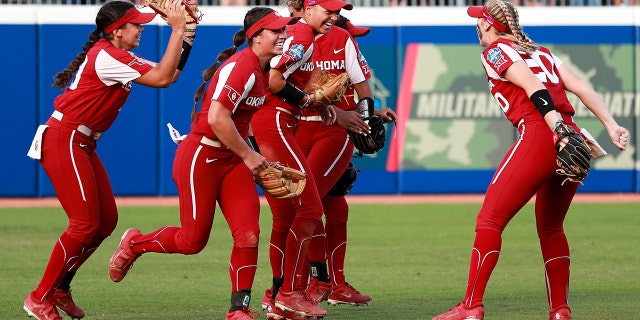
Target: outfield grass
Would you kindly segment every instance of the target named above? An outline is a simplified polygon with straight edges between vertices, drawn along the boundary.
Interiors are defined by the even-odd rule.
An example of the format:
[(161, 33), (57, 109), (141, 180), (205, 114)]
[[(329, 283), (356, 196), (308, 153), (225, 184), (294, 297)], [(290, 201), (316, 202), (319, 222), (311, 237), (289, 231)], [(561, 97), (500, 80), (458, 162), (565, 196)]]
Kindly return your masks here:
[[(361, 291), (375, 298), (369, 307), (327, 306), (328, 319), (426, 319), (447, 310), (462, 299), (464, 293), (475, 216), (480, 204), (428, 204), (390, 205), (351, 205), (349, 244), (345, 271), (349, 282)], [(231, 246), (230, 234), (222, 215), (218, 213), (209, 244), (201, 253), (192, 256), (148, 254), (139, 259), (125, 280), (118, 284), (110, 282), (107, 269), (108, 261), (125, 229), (135, 226), (147, 233), (163, 225), (178, 223), (177, 207), (121, 207), (118, 227), (79, 272), (72, 285), (75, 301), (84, 308), (89, 319), (224, 319), (229, 299), (228, 258)], [(566, 230), (572, 250), (572, 275), (570, 301), (575, 319), (640, 319), (640, 212), (640, 204), (574, 204), (566, 222)], [(27, 319), (22, 307), (24, 298), (40, 279), (54, 242), (66, 226), (66, 217), (61, 208), (32, 208), (28, 209), (0, 209), (0, 319)], [(543, 269), (534, 224), (532, 205), (528, 205), (512, 222), (505, 232), (501, 257), (488, 287), (484, 302), (487, 319), (547, 319), (547, 308)], [(272, 280), (267, 251), (271, 217), (268, 207), (263, 207), (259, 266), (254, 287), (254, 307), (259, 308), (261, 296)]]

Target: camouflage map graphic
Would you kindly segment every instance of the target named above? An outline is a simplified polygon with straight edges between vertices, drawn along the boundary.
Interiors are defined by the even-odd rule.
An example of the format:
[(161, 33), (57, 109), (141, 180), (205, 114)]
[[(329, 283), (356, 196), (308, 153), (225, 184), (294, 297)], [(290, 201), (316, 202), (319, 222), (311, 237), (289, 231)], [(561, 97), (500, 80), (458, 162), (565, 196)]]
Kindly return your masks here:
[[(407, 122), (400, 166), (404, 170), (441, 169), (491, 169), (497, 167), (503, 155), (517, 137), (517, 132), (505, 118), (489, 91), (486, 76), (480, 62), (481, 47), (477, 45), (447, 45), (413, 44), (419, 46), (412, 92), (413, 97)], [(633, 84), (634, 80), (634, 45), (552, 46), (548, 45), (549, 49), (562, 59), (578, 76), (590, 83), (602, 97), (612, 114), (619, 124), (634, 132), (633, 115), (637, 113)], [(620, 152), (612, 143), (602, 125), (576, 97), (569, 93), (570, 100), (576, 109), (575, 119), (579, 126), (586, 128), (609, 154), (593, 162), (593, 167), (600, 169), (632, 169), (634, 165), (633, 157), (635, 152), (633, 145), (629, 145), (626, 152)], [(632, 142), (638, 137), (631, 135)]]

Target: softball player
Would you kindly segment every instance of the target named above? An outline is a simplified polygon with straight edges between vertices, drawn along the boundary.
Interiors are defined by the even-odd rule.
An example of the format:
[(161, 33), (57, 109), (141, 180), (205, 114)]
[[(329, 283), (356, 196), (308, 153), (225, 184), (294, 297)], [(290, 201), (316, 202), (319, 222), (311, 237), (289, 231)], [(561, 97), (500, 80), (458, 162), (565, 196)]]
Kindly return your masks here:
[[(189, 33), (185, 32), (186, 24), (181, 1), (175, 1), (167, 5), (168, 17), (172, 30), (164, 55), (159, 63), (150, 62), (129, 51), (139, 46), (141, 33), (145, 29), (140, 25), (152, 21), (156, 13), (141, 11), (129, 2), (115, 1), (103, 4), (96, 16), (96, 28), (89, 36), (89, 41), (68, 68), (57, 74), (53, 86), (67, 89), (53, 101), (55, 109), (46, 124), (39, 126), (28, 154), (31, 158), (38, 159), (51, 180), (57, 196), (69, 219), (69, 225), (56, 242), (40, 283), (25, 299), (23, 308), (29, 315), (38, 319), (61, 319), (57, 307), (72, 318), (82, 318), (86, 313), (74, 303), (71, 296), (70, 283), (80, 267), (112, 232), (117, 224), (118, 215), (114, 197), (107, 173), (96, 151), (97, 141), (112, 124), (130, 94), (133, 82), (152, 87), (166, 87), (176, 80), (188, 57), (189, 50), (180, 51), (184, 48), (190, 48), (195, 35), (195, 23)], [(69, 85), (73, 72), (77, 72), (74, 81)]]
[[(307, 85), (314, 67), (312, 58), (314, 36), (328, 32), (337, 15), (342, 8), (351, 9), (352, 5), (341, 0), (307, 0), (302, 18), (300, 22), (287, 28), (287, 37), (283, 54), (272, 59), (269, 84), (269, 91), (264, 107), (256, 113), (252, 120), (251, 125), (262, 154), (270, 161), (278, 161), (293, 168), (307, 173), (307, 185), (299, 197), (287, 200), (279, 200), (267, 195), (273, 218), (272, 232), (270, 243), (270, 258), (273, 276), (273, 286), (266, 291), (262, 302), (268, 317), (283, 317), (276, 312), (284, 313), (285, 311), (302, 316), (325, 316), (326, 311), (311, 303), (305, 293), (308, 280), (308, 264), (305, 259), (310, 239), (322, 215), (322, 205), (314, 179), (304, 155), (293, 136), (297, 126), (297, 118), (301, 113), (301, 109), (313, 105), (313, 95), (305, 94), (302, 90)], [(331, 106), (323, 110), (322, 116), (329, 124), (335, 118)]]
[[(332, 196), (327, 193), (333, 187), (349, 165), (354, 149), (353, 143), (349, 139), (348, 130), (361, 134), (369, 133), (369, 126), (356, 111), (356, 103), (354, 97), (355, 90), (360, 100), (366, 100), (373, 108), (373, 95), (368, 80), (371, 76), (368, 64), (351, 35), (346, 31), (348, 19), (340, 16), (333, 26), (342, 26), (346, 29), (333, 27), (329, 33), (316, 37), (313, 57), (316, 67), (334, 74), (347, 73), (352, 84), (346, 91), (344, 99), (336, 105), (337, 121), (334, 125), (327, 126), (322, 123), (319, 116), (312, 112), (306, 112), (301, 116), (295, 138), (307, 158), (312, 173), (316, 181), (319, 194), (322, 199), (326, 222), (326, 228), (320, 223), (314, 233), (308, 254), (311, 273), (311, 277), (307, 291), (308, 296), (316, 303), (327, 299), (332, 304), (351, 304), (355, 305), (368, 304), (371, 300), (370, 296), (361, 294), (345, 281), (344, 272), (344, 261), (346, 252), (347, 236), (348, 205), (344, 196)], [(396, 114), (389, 109), (375, 111), (389, 123)], [(358, 29), (349, 22), (352, 31), (358, 35), (367, 34), (371, 29), (363, 28)], [(297, 12), (294, 1), (289, 2), (290, 11)], [(327, 258), (329, 262), (329, 270), (327, 266)]]
[(483, 296), (491, 274), (498, 260), (502, 243), (501, 235), (507, 224), (524, 205), (535, 195), (535, 214), (537, 231), (544, 264), (549, 308), (549, 319), (564, 320), (571, 319), (571, 310), (568, 303), (570, 253), (567, 239), (563, 227), (563, 222), (579, 184), (575, 182), (563, 182), (564, 178), (556, 173), (557, 166), (553, 128), (563, 122), (580, 132), (573, 120), (574, 109), (567, 99), (565, 90), (572, 91), (603, 124), (615, 146), (621, 150), (626, 150), (628, 131), (616, 123), (603, 101), (593, 89), (570, 71), (566, 65), (546, 48), (536, 45), (523, 31), (519, 23), (517, 10), (510, 2), (503, 0), (490, 0), (483, 6), (470, 6), (467, 13), (472, 17), (478, 18), (476, 28), (481, 45), (486, 47), (481, 56), (482, 64), (487, 74), (490, 90), (507, 118), (519, 130), (519, 137), (504, 157), (490, 183), (476, 221), (476, 235), (472, 250), (466, 294), (463, 301), (447, 312), (432, 319), (484, 319)]
[[(282, 53), (285, 37), (284, 26), (296, 22), (296, 19), (282, 17), (271, 8), (255, 7), (248, 11), (244, 20), (244, 28), (235, 34), (233, 47), (221, 52), (216, 63), (204, 72), (206, 84), (212, 74), (211, 84), (207, 87), (201, 109), (191, 126), (191, 131), (178, 146), (173, 165), (173, 176), (179, 195), (181, 227), (166, 226), (143, 236), (138, 229), (127, 229), (109, 265), (111, 279), (116, 282), (121, 281), (139, 256), (147, 252), (196, 254), (206, 246), (211, 231), (217, 201), (230, 228), (234, 242), (230, 260), (229, 274), (231, 279), (231, 306), (225, 319), (253, 319), (259, 315), (249, 309), (250, 297), (257, 265), (259, 237), (259, 198), (252, 175), (268, 167), (268, 163), (262, 155), (252, 149), (245, 141), (249, 136), (249, 125), (252, 115), (264, 104), (268, 83), (268, 64), (271, 58)], [(248, 47), (236, 53), (236, 49), (243, 44), (248, 39)]]

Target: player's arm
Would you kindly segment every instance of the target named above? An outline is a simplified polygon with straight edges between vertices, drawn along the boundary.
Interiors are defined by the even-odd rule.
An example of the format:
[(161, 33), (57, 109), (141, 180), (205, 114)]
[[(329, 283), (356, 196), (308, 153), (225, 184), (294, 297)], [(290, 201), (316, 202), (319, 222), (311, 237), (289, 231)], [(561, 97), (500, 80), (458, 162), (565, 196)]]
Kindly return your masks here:
[(181, 54), (183, 51), (183, 46), (186, 23), (181, 0), (174, 0), (167, 6), (167, 16), (168, 22), (171, 26), (172, 30), (168, 43), (163, 56), (159, 63), (150, 71), (138, 78), (133, 81), (146, 86), (160, 88), (169, 86), (174, 80), (175, 73), (181, 58)]
[(584, 81), (577, 76), (564, 64), (558, 65), (558, 71), (564, 83), (565, 89), (575, 94), (583, 103), (600, 121), (609, 134), (614, 145), (621, 150), (625, 150), (628, 138), (628, 131), (624, 128), (618, 125), (618, 124), (610, 113), (606, 105), (602, 99), (589, 84)]
[(282, 73), (278, 69), (272, 68), (269, 72), (269, 91), (288, 102), (290, 105), (301, 107), (307, 107), (312, 105), (315, 100), (315, 95), (311, 94), (305, 94), (302, 90), (287, 82)]
[(557, 124), (558, 119), (562, 119), (560, 114), (556, 110), (555, 106), (547, 89), (537, 77), (533, 73), (523, 60), (517, 60), (502, 73), (504, 78), (523, 89), (534, 104), (543, 116), (549, 127), (553, 130)]
[(208, 122), (219, 140), (232, 151), (243, 159), (248, 168), (255, 174), (268, 166), (268, 163), (263, 156), (252, 149), (240, 135), (231, 117), (233, 113), (221, 103), (216, 100), (212, 100), (208, 115)]

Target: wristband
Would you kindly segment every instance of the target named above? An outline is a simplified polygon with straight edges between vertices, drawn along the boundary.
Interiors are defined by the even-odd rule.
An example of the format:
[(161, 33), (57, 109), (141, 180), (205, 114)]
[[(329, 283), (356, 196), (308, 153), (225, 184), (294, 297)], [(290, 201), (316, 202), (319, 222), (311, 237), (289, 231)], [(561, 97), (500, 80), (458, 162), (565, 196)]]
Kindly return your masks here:
[(189, 57), (192, 46), (187, 42), (183, 40), (181, 56), (178, 64), (177, 69), (182, 71)]
[(530, 99), (539, 111), (543, 117), (550, 111), (555, 111), (556, 108), (547, 89), (542, 89), (533, 93), (530, 97)]
[(287, 82), (286, 83), (283, 89), (276, 93), (276, 95), (286, 101), (295, 106), (299, 106), (301, 101), (305, 98), (305, 93), (301, 90)]
[(356, 111), (363, 116), (363, 118), (368, 120), (368, 119), (374, 115), (374, 102), (372, 98), (368, 97), (363, 97), (357, 104)]

